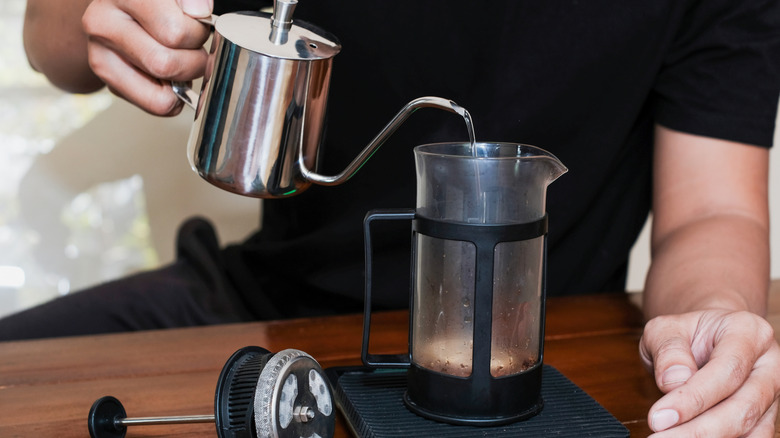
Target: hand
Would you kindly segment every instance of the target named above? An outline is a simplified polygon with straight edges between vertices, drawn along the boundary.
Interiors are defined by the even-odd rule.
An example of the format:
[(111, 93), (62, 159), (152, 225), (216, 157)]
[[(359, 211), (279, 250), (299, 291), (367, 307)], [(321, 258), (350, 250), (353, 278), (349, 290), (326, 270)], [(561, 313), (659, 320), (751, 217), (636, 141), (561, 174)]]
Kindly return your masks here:
[(202, 46), (209, 37), (210, 28), (195, 19), (210, 16), (213, 6), (213, 0), (93, 0), (82, 17), (83, 28), (88, 37), (87, 49), (90, 68), (108, 87), (112, 92), (152, 114), (173, 116), (181, 112), (182, 105), (170, 88), (168, 81), (190, 81), (203, 75), (208, 55)]
[(731, 437), (768, 438), (774, 436), (780, 390), (780, 347), (775, 340), (771, 326), (762, 318), (750, 312), (740, 311), (710, 310), (654, 318), (646, 326), (640, 345), (641, 358), (649, 370), (654, 370), (657, 386), (666, 394), (655, 403), (648, 414), (648, 421), (652, 430), (658, 432), (651, 437)]

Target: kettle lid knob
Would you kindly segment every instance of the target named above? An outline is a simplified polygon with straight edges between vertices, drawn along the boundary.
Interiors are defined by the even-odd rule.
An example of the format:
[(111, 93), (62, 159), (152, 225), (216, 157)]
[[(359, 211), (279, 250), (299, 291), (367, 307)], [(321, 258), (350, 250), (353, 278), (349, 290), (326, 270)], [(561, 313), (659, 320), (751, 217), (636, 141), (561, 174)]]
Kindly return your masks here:
[(274, 9), (272, 14), (260, 11), (231, 12), (220, 16), (214, 24), (216, 32), (232, 43), (244, 49), (260, 54), (276, 58), (294, 60), (312, 61), (332, 58), (340, 51), (341, 45), (335, 36), (313, 25), (299, 19), (294, 25), (292, 16), (299, 0), (274, 0)]
[(274, 0), (272, 20), (272, 26), (275, 28), (280, 28), (288, 30), (292, 27), (292, 16), (298, 1), (296, 0)]

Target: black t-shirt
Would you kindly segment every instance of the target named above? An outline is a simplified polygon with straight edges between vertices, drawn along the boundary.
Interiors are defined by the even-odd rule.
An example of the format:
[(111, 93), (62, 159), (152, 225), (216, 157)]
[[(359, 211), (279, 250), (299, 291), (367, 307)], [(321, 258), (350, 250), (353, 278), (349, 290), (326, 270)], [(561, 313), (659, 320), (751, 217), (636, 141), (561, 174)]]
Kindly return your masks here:
[[(547, 296), (616, 291), (623, 291), (629, 252), (650, 208), (653, 125), (659, 123), (673, 129), (764, 146), (771, 145), (780, 86), (780, 3), (773, 0), (662, 0), (654, 1), (576, 0), (456, 2), (451, 0), (421, 1), (300, 1), (294, 16), (328, 30), (340, 39), (344, 49), (334, 59), (325, 142), (321, 152), (320, 173), (333, 175), (344, 169), (405, 103), (419, 96), (433, 95), (454, 100), (472, 114), (478, 140), (529, 143), (553, 152), (570, 170), (548, 190), (549, 229), (547, 279)], [(351, 180), (337, 187), (314, 186), (297, 197), (264, 201), (263, 229), (244, 243), (225, 249), (225, 264), (243, 300), (257, 317), (291, 316), (308, 313), (307, 306), (328, 311), (350, 310), (362, 299), (364, 266), (362, 220), (367, 211), (378, 208), (414, 207), (415, 177), (412, 147), (423, 143), (468, 140), (463, 120), (442, 110), (424, 109), (416, 112)], [(391, 308), (408, 304), (410, 224), (389, 224), (376, 235), (377, 303)]]

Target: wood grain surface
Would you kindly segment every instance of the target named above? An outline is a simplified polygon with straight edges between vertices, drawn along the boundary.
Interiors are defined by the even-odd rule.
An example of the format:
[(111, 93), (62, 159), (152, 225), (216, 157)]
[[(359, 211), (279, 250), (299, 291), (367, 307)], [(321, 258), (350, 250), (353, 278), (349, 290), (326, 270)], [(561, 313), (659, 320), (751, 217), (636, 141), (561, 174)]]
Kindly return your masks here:
[[(31, 341), (0, 343), (0, 437), (34, 437), (81, 438), (89, 436), (86, 423), (91, 404), (101, 396), (112, 395), (121, 400), (129, 416), (213, 415), (215, 387), (221, 368), (233, 352), (244, 346), (257, 345), (275, 352), (287, 348), (296, 348), (311, 354), (324, 368), (360, 364), (362, 315), (265, 322)], [(617, 294), (548, 299), (544, 361), (556, 368), (595, 399), (638, 437), (650, 434), (646, 419), (647, 410), (661, 394), (639, 360), (637, 347), (643, 324), (636, 296)], [(408, 316), (405, 312), (386, 312), (373, 315), (371, 353), (401, 353), (407, 350)], [(217, 437), (212, 424), (187, 425), (135, 426), (128, 430), (127, 437)], [(780, 291), (773, 291), (768, 319), (777, 327), (780, 322)], [(336, 437), (349, 437), (344, 421), (339, 416)]]

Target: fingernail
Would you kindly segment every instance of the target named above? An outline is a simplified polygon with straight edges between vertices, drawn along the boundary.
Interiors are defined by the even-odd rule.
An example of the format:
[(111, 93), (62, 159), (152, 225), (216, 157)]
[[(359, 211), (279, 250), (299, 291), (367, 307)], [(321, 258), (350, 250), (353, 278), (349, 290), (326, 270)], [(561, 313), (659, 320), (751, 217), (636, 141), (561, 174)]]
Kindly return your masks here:
[(683, 365), (674, 365), (670, 367), (663, 373), (662, 380), (663, 385), (667, 385), (686, 382), (690, 378), (692, 374), (690, 369)]
[(667, 429), (677, 424), (679, 420), (679, 414), (675, 410), (671, 409), (664, 409), (654, 413), (652, 416), (652, 422), (651, 426), (654, 432), (659, 432)]
[(195, 17), (208, 17), (211, 13), (211, 5), (209, 0), (180, 0), (181, 7), (184, 12), (188, 15)]

